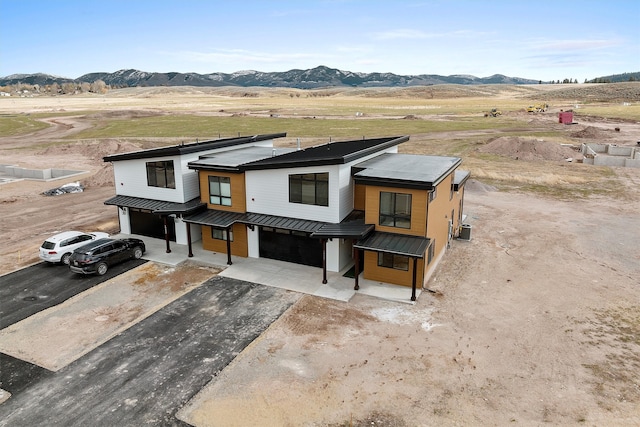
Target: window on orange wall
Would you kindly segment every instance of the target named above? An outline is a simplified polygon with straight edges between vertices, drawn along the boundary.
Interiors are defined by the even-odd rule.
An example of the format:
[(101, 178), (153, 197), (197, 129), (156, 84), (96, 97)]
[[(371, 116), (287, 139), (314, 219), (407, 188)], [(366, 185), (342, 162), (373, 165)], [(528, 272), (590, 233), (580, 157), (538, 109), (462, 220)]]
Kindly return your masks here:
[(409, 267), (409, 257), (395, 254), (388, 253), (384, 253), (380, 252), (378, 255), (378, 266), (387, 268), (391, 268), (399, 270), (408, 271)]
[(231, 206), (231, 192), (230, 177), (209, 176), (209, 190), (210, 198), (209, 200), (210, 204), (225, 206)]
[(411, 226), (411, 210), (412, 196), (411, 194), (387, 192), (380, 192), (380, 204), (379, 225), (409, 229)]
[[(211, 236), (213, 239), (220, 240), (227, 240), (227, 230), (223, 229), (219, 229), (213, 228), (211, 230)], [(234, 242), (233, 241), (233, 232), (229, 232), (230, 241)]]

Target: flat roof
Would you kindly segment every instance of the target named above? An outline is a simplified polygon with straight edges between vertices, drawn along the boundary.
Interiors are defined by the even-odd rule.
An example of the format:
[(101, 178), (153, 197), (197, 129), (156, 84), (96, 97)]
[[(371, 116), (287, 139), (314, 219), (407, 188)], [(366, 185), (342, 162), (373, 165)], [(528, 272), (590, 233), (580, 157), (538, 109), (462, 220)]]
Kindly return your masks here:
[(241, 171), (241, 166), (248, 163), (290, 152), (296, 150), (292, 148), (256, 147), (240, 147), (237, 149), (203, 155), (199, 159), (188, 163), (189, 169), (208, 170), (231, 171)]
[(131, 152), (111, 155), (102, 158), (106, 162), (110, 162), (126, 160), (141, 159), (157, 157), (166, 157), (199, 152), (218, 148), (222, 148), (278, 138), (286, 137), (286, 133), (277, 133), (273, 134), (269, 134), (239, 137), (220, 139), (169, 146)]
[(454, 191), (458, 191), (460, 187), (464, 185), (464, 183), (468, 180), (470, 176), (470, 172), (468, 171), (460, 170), (456, 170), (454, 176), (453, 184), (454, 186)]
[(352, 172), (356, 183), (387, 186), (396, 186), (410, 188), (431, 189), (462, 163), (462, 158), (453, 157), (391, 153), (385, 153), (373, 158), (359, 163), (353, 167)]
[(345, 164), (386, 149), (400, 144), (409, 140), (409, 136), (395, 136), (372, 139), (366, 139), (338, 142), (333, 142), (322, 145), (301, 149), (248, 163), (242, 167), (246, 170), (257, 170), (326, 165), (339, 164)]

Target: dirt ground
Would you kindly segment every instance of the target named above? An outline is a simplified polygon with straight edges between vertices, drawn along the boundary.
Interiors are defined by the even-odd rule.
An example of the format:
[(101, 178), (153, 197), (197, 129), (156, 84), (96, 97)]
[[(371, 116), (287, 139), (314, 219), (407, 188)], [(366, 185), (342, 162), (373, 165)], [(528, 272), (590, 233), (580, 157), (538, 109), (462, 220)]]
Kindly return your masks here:
[[(504, 193), (473, 179), (466, 185), (465, 212), (472, 229), (472, 241), (454, 241), (428, 286), (432, 292), (423, 292), (415, 305), (397, 304), (360, 295), (346, 303), (305, 296), (243, 352), (178, 415), (195, 426), (300, 425), (318, 426), (517, 425), (640, 425), (640, 169), (613, 168), (627, 191), (624, 199), (601, 197), (563, 202), (528, 194)], [(80, 118), (58, 118), (54, 127), (28, 136), (0, 139), (1, 163), (30, 167), (64, 167), (89, 171), (70, 181), (82, 181), (86, 192), (53, 197), (42, 196), (41, 192), (66, 182), (23, 181), (0, 185), (1, 233), (0, 274), (37, 261), (37, 248), (45, 237), (63, 229), (118, 231), (115, 208), (102, 203), (114, 194), (109, 167), (102, 162), (102, 155), (138, 149), (136, 143), (118, 140), (41, 146), (83, 126)], [(632, 135), (610, 131), (615, 122), (595, 119), (571, 129), (588, 137), (605, 137), (610, 142), (639, 135), (637, 122)], [(496, 139), (493, 153), (535, 162), (518, 153), (500, 152), (501, 137)], [(459, 137), (460, 133), (440, 133), (438, 138)]]

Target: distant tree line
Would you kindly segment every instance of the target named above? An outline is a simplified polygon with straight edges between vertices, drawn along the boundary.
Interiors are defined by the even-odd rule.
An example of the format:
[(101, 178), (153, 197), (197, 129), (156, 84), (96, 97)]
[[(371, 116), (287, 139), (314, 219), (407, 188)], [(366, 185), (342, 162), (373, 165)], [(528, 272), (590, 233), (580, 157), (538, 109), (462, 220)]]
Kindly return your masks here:
[(596, 78), (591, 80), (585, 80), (585, 83), (608, 83), (629, 82), (633, 82), (640, 81), (640, 72), (636, 72), (632, 73), (625, 73), (614, 75)]
[[(567, 84), (578, 83), (577, 79), (565, 78), (565, 79), (561, 81), (559, 80), (552, 80), (548, 83), (553, 84)], [(538, 83), (542, 84), (542, 80)]]
[(97, 80), (92, 83), (84, 82), (71, 82), (59, 83), (55, 82), (50, 84), (43, 85), (37, 84), (30, 84), (18, 83), (0, 87), (0, 92), (16, 94), (30, 94), (59, 95), (63, 95), (83, 93), (90, 93), (103, 94), (107, 92), (111, 87), (101, 80)]

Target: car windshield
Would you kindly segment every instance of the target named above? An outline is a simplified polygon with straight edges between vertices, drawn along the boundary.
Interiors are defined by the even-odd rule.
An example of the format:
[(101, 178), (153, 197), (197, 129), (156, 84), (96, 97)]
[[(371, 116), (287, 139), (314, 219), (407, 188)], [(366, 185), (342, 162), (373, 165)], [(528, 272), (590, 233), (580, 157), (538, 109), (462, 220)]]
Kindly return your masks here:
[(44, 241), (41, 247), (44, 249), (54, 249), (55, 247), (55, 243), (53, 242), (48, 241)]

